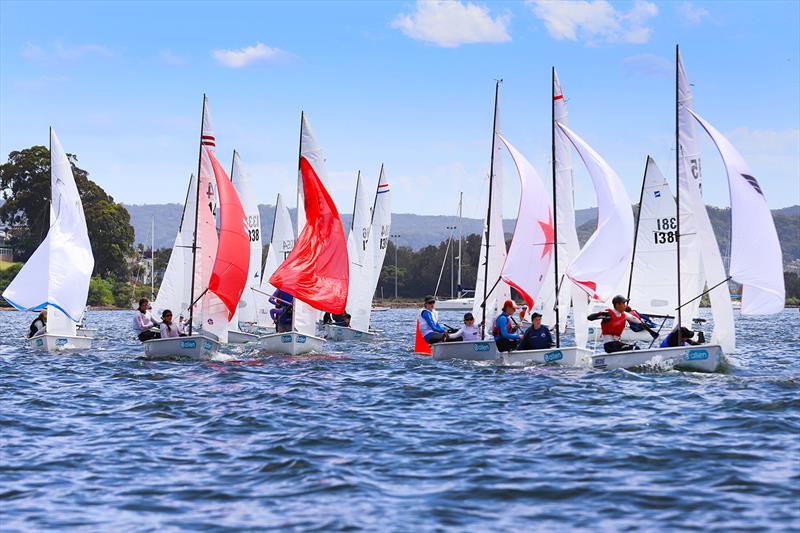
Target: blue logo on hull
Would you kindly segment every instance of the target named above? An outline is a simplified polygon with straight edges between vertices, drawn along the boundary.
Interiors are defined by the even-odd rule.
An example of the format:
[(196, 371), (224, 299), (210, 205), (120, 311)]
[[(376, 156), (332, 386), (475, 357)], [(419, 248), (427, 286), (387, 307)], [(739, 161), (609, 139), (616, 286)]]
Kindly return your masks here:
[(708, 359), (709, 355), (708, 351), (704, 349), (692, 349), (694, 350), (689, 350), (687, 354), (685, 359), (691, 361), (700, 360), (704, 360)]
[(551, 362), (563, 359), (563, 353), (560, 351), (552, 351), (544, 354), (544, 361), (547, 362)]
[(282, 343), (291, 343), (292, 339), (292, 336), (290, 335), (283, 335), (281, 338)]
[(197, 345), (195, 340), (183, 340), (185, 341), (181, 341), (181, 348), (184, 349), (195, 349)]
[(56, 346), (64, 346), (68, 344), (68, 339), (64, 338), (59, 338), (57, 339), (56, 340)]
[(478, 343), (473, 345), (474, 349), (474, 351), (479, 352), (486, 352), (490, 351), (490, 347), (488, 343)]

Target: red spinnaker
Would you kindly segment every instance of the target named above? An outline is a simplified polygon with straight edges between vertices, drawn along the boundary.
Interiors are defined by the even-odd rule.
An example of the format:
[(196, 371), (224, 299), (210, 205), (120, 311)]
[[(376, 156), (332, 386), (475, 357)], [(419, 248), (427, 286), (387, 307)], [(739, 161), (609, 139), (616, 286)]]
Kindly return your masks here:
[(237, 308), (248, 279), (250, 255), (250, 244), (245, 213), (234, 187), (225, 171), (220, 165), (213, 152), (209, 150), (208, 154), (212, 164), (217, 186), (220, 214), (220, 232), (218, 246), (209, 283), (208, 289), (219, 297), (228, 310), (228, 321), (232, 318)]
[(338, 211), (330, 196), (313, 168), (306, 158), (300, 157), (300, 168), (303, 184), (306, 224), (290, 254), (269, 279), (270, 284), (286, 292), (320, 310), (338, 314), (345, 313), (348, 294), (349, 274), (348, 256), (345, 237)]

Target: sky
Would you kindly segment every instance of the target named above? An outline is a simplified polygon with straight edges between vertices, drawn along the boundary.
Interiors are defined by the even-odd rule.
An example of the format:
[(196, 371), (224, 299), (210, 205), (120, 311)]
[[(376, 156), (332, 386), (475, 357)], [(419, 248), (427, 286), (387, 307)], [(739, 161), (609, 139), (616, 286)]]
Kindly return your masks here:
[[(78, 155), (79, 166), (118, 201), (132, 204), (183, 202), (189, 175), (197, 170), (202, 96), (208, 94), (219, 159), (228, 166), (235, 148), (252, 179), (258, 203), (272, 203), (280, 192), (294, 204), (300, 112), (305, 111), (327, 158), (327, 185), (341, 212), (350, 212), (357, 171), (376, 183), (381, 163), (386, 165), (395, 213), (455, 214), (459, 191), (464, 191), (464, 216), (481, 217), (485, 208), (495, 79), (500, 78), (501, 131), (549, 181), (551, 65), (557, 68), (570, 113), (570, 127), (600, 153), (618, 173), (634, 203), (638, 198), (646, 156), (653, 155), (666, 177), (674, 178), (674, 48), (679, 43), (687, 75), (694, 86), (695, 110), (729, 138), (749, 163), (773, 209), (800, 203), (800, 2), (655, 2), (559, 1), (495, 2), (434, 1), (428, 2), (19, 2), (0, 1), (0, 154), (48, 142), (48, 127), (54, 126), (66, 151)], [(730, 205), (724, 170), (711, 142), (702, 141), (705, 202), (718, 206)], [(509, 158), (505, 159), (504, 215), (515, 215), (519, 184)], [(575, 175), (577, 207), (595, 206), (591, 181), (579, 167)]]

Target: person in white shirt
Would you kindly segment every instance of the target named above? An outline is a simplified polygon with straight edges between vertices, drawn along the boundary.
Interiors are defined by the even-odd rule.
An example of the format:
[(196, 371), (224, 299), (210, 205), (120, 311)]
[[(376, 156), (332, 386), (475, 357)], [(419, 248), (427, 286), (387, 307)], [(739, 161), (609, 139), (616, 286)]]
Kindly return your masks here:
[(473, 313), (469, 312), (464, 315), (464, 326), (449, 335), (449, 341), (467, 341), (480, 340), (480, 329), (475, 326)]
[(186, 335), (183, 329), (183, 325), (179, 322), (178, 324), (172, 322), (172, 314), (171, 310), (167, 309), (162, 312), (162, 322), (160, 326), (160, 332), (161, 338), (172, 338)]
[(133, 329), (138, 338), (142, 342), (153, 339), (160, 338), (160, 334), (156, 331), (152, 331), (152, 328), (158, 328), (158, 324), (153, 318), (150, 312), (148, 299), (143, 298), (139, 301), (139, 305), (134, 317), (133, 324)]

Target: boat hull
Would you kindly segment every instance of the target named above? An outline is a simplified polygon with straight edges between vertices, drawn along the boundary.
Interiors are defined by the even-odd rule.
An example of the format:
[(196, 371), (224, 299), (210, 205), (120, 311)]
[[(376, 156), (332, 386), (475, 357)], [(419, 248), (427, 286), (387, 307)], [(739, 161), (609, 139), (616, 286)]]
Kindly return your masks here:
[(89, 350), (92, 346), (92, 338), (75, 335), (58, 335), (46, 333), (34, 337), (27, 340), (30, 347), (39, 350), (46, 351), (50, 353), (72, 352), (76, 351)]
[(144, 352), (145, 356), (149, 358), (177, 357), (188, 358), (195, 360), (206, 360), (214, 358), (218, 353), (220, 346), (219, 341), (210, 338), (203, 335), (190, 335), (192, 336), (156, 339), (150, 340), (143, 342)]
[(720, 365), (723, 351), (719, 345), (705, 344), (706, 345), (665, 348), (656, 348), (645, 350), (637, 350), (607, 354), (599, 354), (592, 357), (592, 368), (604, 370), (640, 368), (652, 368), (666, 370), (674, 368), (684, 370), (706, 372), (715, 372)]
[(326, 340), (336, 342), (345, 341), (372, 342), (378, 336), (374, 333), (330, 324), (326, 324), (322, 330), (322, 335)]
[(505, 366), (520, 366), (528, 364), (555, 364), (572, 367), (589, 367), (592, 363), (592, 351), (588, 349), (572, 346), (570, 347), (551, 348), (535, 350), (523, 350), (497, 354), (497, 364)]
[(252, 342), (256, 342), (259, 340), (260, 336), (256, 334), (238, 331), (228, 331), (228, 343), (233, 344), (243, 344)]
[(431, 355), (434, 360), (445, 360), (456, 359), (480, 361), (494, 361), (498, 354), (496, 345), (493, 339), (487, 339), (487, 340), (438, 343), (431, 345)]
[(99, 329), (93, 328), (84, 328), (78, 327), (76, 330), (76, 335), (80, 337), (85, 337), (93, 339), (96, 338), (97, 333)]
[(286, 333), (277, 333), (263, 336), (259, 338), (258, 344), (261, 351), (274, 354), (298, 355), (308, 353), (314, 351), (321, 351), (325, 339), (316, 336), (301, 334), (297, 332), (288, 332)]

